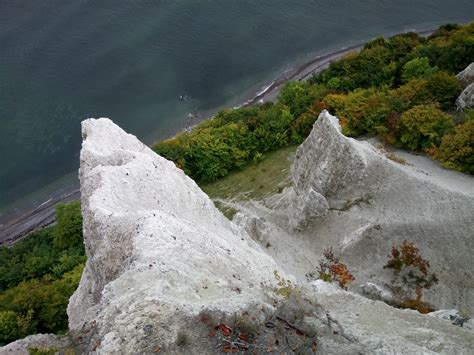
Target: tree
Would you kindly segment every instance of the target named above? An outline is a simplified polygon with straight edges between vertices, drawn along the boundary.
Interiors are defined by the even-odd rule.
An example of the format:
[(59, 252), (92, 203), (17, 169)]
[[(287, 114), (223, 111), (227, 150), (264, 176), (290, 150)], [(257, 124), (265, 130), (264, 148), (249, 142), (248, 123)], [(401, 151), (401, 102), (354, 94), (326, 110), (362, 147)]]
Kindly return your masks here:
[(399, 143), (410, 150), (425, 149), (439, 146), (442, 137), (452, 126), (452, 120), (450, 116), (440, 111), (436, 105), (431, 104), (429, 105), (418, 105), (403, 113), (400, 120), (400, 133)]
[[(50, 277), (46, 275), (41, 280), (35, 279), (29, 280), (21, 283), (17, 286), (0, 293), (0, 312), (12, 312), (16, 314), (16, 331), (17, 337), (39, 332), (59, 332), (67, 329), (68, 322), (66, 310), (70, 297), (77, 287), (82, 274), (83, 265), (78, 265), (71, 271), (64, 274), (59, 280), (54, 280)], [(5, 316), (8, 321), (8, 325), (12, 326), (12, 314), (9, 313)]]
[(455, 102), (461, 91), (460, 83), (456, 77), (445, 72), (438, 72), (431, 75), (428, 79), (427, 83), (427, 87), (428, 92), (432, 95), (434, 101), (437, 101), (440, 105), (442, 109), (447, 110), (453, 110)]
[(407, 82), (413, 78), (425, 78), (429, 76), (439, 69), (436, 67), (432, 67), (429, 62), (429, 59), (425, 57), (420, 57), (422, 58), (418, 58), (412, 59), (403, 66), (402, 81)]
[(306, 81), (299, 82), (291, 82), (285, 85), (281, 91), (278, 98), (280, 104), (287, 106), (294, 117), (298, 117), (309, 109), (317, 100), (321, 100), (326, 94), (328, 92), (328, 88), (323, 85), (312, 85)]
[(474, 118), (456, 126), (454, 132), (448, 134), (442, 137), (440, 148), (435, 152), (444, 167), (456, 170), (470, 174), (474, 174)]
[(80, 204), (79, 200), (68, 204), (60, 204), (56, 206), (56, 225), (53, 231), (53, 243), (56, 248), (61, 249), (75, 248), (82, 245), (83, 241), (82, 218)]
[(22, 332), (18, 325), (18, 316), (16, 312), (10, 311), (0, 311), (0, 346), (8, 343), (17, 339), (25, 336), (26, 334)]
[(378, 89), (373, 88), (369, 89), (361, 89), (355, 90), (345, 95), (328, 95), (324, 101), (330, 108), (340, 119), (344, 134), (352, 136), (358, 136), (362, 134), (375, 133), (377, 127), (381, 126), (385, 120), (386, 116), (391, 112), (386, 89)]
[(390, 98), (392, 110), (396, 112), (401, 113), (417, 105), (426, 104), (432, 103), (432, 95), (429, 91), (427, 87), (427, 81), (424, 79), (414, 78), (407, 83), (394, 90), (390, 94)]

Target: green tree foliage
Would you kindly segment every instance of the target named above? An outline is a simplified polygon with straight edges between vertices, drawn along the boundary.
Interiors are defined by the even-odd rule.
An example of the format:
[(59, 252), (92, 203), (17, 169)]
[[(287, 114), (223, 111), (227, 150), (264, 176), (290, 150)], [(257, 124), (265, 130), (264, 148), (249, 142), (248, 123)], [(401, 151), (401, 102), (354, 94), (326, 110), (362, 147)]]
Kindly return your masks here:
[(421, 57), (425, 57), (429, 58), (432, 65), (438, 66), (441, 70), (445, 70), (454, 75), (469, 65), (474, 57), (474, 22), (462, 27), (450, 26), (442, 27), (430, 37), (427, 43), (417, 49), (417, 55)]
[(391, 86), (400, 81), (400, 74), (404, 61), (416, 47), (423, 43), (423, 39), (414, 33), (408, 33), (397, 35), (388, 39), (378, 38), (366, 44), (360, 53), (352, 53), (340, 60), (331, 63), (330, 67), (311, 79), (310, 82), (315, 83), (323, 83), (333, 89), (344, 91), (351, 91), (360, 88), (364, 88), (384, 86)]
[(79, 203), (75, 202), (71, 204), (58, 206), (56, 212), (57, 222), (54, 226), (35, 232), (12, 246), (0, 248), (0, 344), (4, 344), (33, 333), (42, 332), (59, 332), (67, 329), (67, 320), (66, 309), (69, 298), (77, 286), (82, 272), (82, 266), (86, 259), (82, 236), (82, 222)]
[[(439, 149), (436, 151), (437, 155), (443, 166), (447, 167), (447, 168), (456, 170), (470, 174), (474, 174), (474, 117), (465, 120), (467, 121), (456, 126), (453, 132), (443, 136)], [(474, 111), (472, 111), (466, 115), (474, 116)]]
[(0, 344), (5, 344), (17, 339), (24, 337), (31, 332), (34, 328), (31, 323), (32, 312), (27, 313), (26, 317), (22, 317), (22, 316), (13, 311), (0, 311)]
[(311, 85), (308, 81), (300, 82), (291, 82), (284, 86), (279, 95), (278, 100), (280, 104), (287, 106), (291, 114), (296, 118), (307, 111), (315, 102), (324, 98), (330, 91), (325, 85)]
[(392, 62), (390, 52), (385, 46), (375, 46), (363, 50), (359, 53), (350, 53), (340, 60), (332, 63), (328, 69), (324, 71), (317, 77), (313, 78), (311, 82), (327, 84), (331, 88), (336, 90), (347, 91), (374, 86), (378, 86), (393, 82), (396, 65)]
[[(388, 39), (378, 38), (366, 44), (360, 53), (352, 53), (338, 61), (332, 62), (328, 69), (313, 77), (309, 82), (326, 84), (330, 88), (348, 92), (360, 88), (376, 87), (386, 85), (393, 87), (399, 86), (403, 81), (403, 73), (411, 70), (410, 66), (426, 66), (425, 59), (421, 63), (417, 63), (419, 58), (427, 58), (430, 68), (425, 68), (429, 72), (437, 67), (452, 74), (456, 74), (470, 64), (474, 55), (474, 23), (461, 27), (454, 25), (443, 26), (426, 40), (414, 33), (408, 33), (397, 35)], [(415, 69), (413, 75), (405, 73), (405, 82), (415, 77), (420, 77), (420, 72)], [(415, 61), (404, 70), (404, 66), (413, 60)], [(416, 68), (424, 74), (422, 68)]]
[(415, 58), (411, 60), (404, 64), (403, 68), (402, 79), (404, 82), (408, 82), (410, 80), (414, 78), (425, 78), (429, 76), (439, 69), (430, 65), (429, 59), (425, 57), (420, 58)]
[[(182, 133), (173, 138), (155, 145), (154, 150), (159, 154), (173, 161), (189, 175), (198, 181), (209, 182), (220, 178), (250, 162), (261, 160), (263, 153), (294, 143), (301, 143), (311, 131), (313, 125), (322, 109), (329, 109), (339, 117), (345, 134), (353, 136), (364, 134), (377, 134), (388, 143), (408, 144), (400, 141), (401, 115), (415, 106), (439, 104), (441, 109), (451, 110), (460, 89), (453, 72), (455, 68), (463, 69), (472, 59), (469, 43), (474, 39), (473, 24), (461, 27), (450, 25), (442, 27), (427, 40), (413, 33), (397, 35), (388, 39), (378, 38), (366, 44), (360, 53), (351, 53), (340, 60), (332, 62), (328, 69), (322, 71), (307, 82), (295, 82), (287, 84), (280, 93), (277, 103), (222, 111), (213, 119), (201, 123), (190, 132)], [(452, 49), (460, 56), (452, 67), (446, 65), (446, 58), (452, 58)], [(433, 133), (438, 144), (439, 132)]]
[[(158, 143), (153, 147), (156, 152), (168, 159), (172, 160), (189, 175), (198, 181), (210, 182), (225, 176), (234, 169), (240, 168), (248, 162), (253, 161), (263, 153), (288, 145), (290, 141), (290, 126), (294, 119), (291, 109), (284, 105), (265, 104), (260, 106), (220, 111), (213, 120), (202, 122), (190, 132), (184, 132), (169, 140)], [(292, 108), (297, 110), (297, 105)]]
[(20, 283), (18, 286), (5, 291), (0, 294), (0, 337), (6, 343), (28, 334), (37, 333), (56, 333), (67, 329), (68, 322), (66, 310), (70, 297), (77, 287), (82, 273), (83, 266), (82, 264), (75, 267), (73, 270), (66, 273), (59, 279), (54, 280), (47, 275), (40, 279), (34, 279)]
[(452, 118), (438, 109), (437, 105), (431, 104), (429, 105), (418, 105), (403, 113), (400, 120), (400, 137), (399, 141), (402, 146), (411, 150), (426, 149), (439, 146), (442, 137), (452, 126)]
[(449, 38), (452, 34), (453, 31), (458, 31), (461, 27), (457, 24), (453, 24), (449, 23), (451, 24), (446, 24), (441, 26), (429, 36), (429, 40), (439, 37), (444, 37)]
[(361, 89), (355, 90), (345, 95), (339, 94), (333, 94), (326, 97), (325, 102), (335, 113), (340, 118), (343, 131), (346, 135), (355, 136), (374, 132), (376, 127), (382, 125), (388, 115), (391, 111), (388, 94), (388, 90), (379, 90), (372, 88), (370, 89)]
[(68, 204), (61, 204), (56, 207), (56, 225), (52, 232), (54, 245), (57, 249), (61, 250), (73, 248), (77, 248), (81, 245), (83, 240), (82, 229), (82, 220), (81, 209), (79, 201)]
[(328, 105), (321, 101), (316, 101), (307, 111), (301, 114), (292, 122), (291, 127), (291, 140), (294, 142), (299, 144), (303, 142), (304, 140), (310, 133), (316, 120), (323, 109), (328, 109)]
[(75, 202), (68, 205), (61, 205), (56, 208), (57, 222), (53, 227), (48, 228), (32, 233), (26, 238), (16, 243), (11, 247), (0, 247), (0, 291), (16, 286), (22, 281), (41, 277), (47, 274), (59, 276), (66, 272), (72, 270), (77, 264), (85, 262), (85, 256), (82, 233), (82, 218), (80, 212), (79, 202)]
[(439, 103), (442, 109), (447, 110), (453, 110), (456, 99), (461, 92), (460, 84), (457, 78), (453, 75), (451, 75), (446, 72), (438, 72), (431, 75), (428, 79), (426, 88), (430, 95), (432, 96), (433, 100)]
[(386, 46), (389, 50), (391, 55), (391, 59), (395, 61), (401, 61), (408, 56), (408, 54), (426, 41), (416, 33), (412, 32), (407, 33), (399, 34), (392, 37), (386, 42)]

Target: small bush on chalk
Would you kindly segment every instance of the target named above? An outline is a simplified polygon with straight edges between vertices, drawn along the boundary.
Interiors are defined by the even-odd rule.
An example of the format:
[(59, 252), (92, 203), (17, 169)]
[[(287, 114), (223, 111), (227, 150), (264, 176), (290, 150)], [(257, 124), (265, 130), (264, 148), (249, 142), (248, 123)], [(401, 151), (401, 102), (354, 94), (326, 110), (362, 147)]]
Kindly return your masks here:
[[(338, 257), (336, 257), (331, 247), (324, 249), (323, 256), (319, 262), (319, 266), (317, 270), (318, 278), (324, 281), (329, 282), (337, 282), (339, 286), (343, 289), (347, 289), (348, 286), (355, 278), (349, 271), (346, 265), (340, 262)], [(306, 276), (310, 277), (311, 273)]]
[(418, 248), (412, 243), (405, 240), (400, 247), (393, 246), (388, 261), (384, 268), (393, 269), (394, 275), (392, 282), (392, 289), (402, 298), (398, 306), (417, 310), (421, 313), (427, 313), (433, 310), (431, 306), (422, 300), (422, 293), (423, 289), (428, 289), (439, 282), (436, 274), (429, 271), (430, 266), (429, 261), (423, 259)]

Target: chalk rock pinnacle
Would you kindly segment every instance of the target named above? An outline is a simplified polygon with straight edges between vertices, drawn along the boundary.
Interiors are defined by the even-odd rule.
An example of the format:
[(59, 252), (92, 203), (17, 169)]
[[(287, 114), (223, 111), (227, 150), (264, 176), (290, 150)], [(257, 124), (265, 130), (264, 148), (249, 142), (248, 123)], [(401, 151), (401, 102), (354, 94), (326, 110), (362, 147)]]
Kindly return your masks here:
[[(350, 265), (356, 279), (355, 285), (362, 287), (365, 282), (375, 282), (381, 285), (389, 281), (389, 272), (383, 268), (392, 246), (399, 245), (405, 240), (415, 243), (440, 279), (440, 283), (425, 293), (426, 299), (441, 308), (457, 308), (468, 314), (474, 314), (474, 289), (472, 285), (474, 274), (466, 265), (470, 265), (474, 243), (472, 231), (474, 200), (474, 179), (467, 175), (444, 169), (426, 157), (416, 156), (406, 152), (398, 151), (400, 161), (391, 161), (384, 151), (368, 141), (360, 141), (343, 135), (337, 118), (323, 110), (316, 122), (312, 131), (297, 151), (292, 172), (293, 186), (284, 191), (285, 198), (272, 198), (276, 201), (283, 200), (276, 209), (275, 223), (283, 229), (288, 225), (293, 227), (289, 235), (299, 234), (301, 240), (309, 239), (314, 248), (320, 250), (329, 246), (335, 247), (342, 258)], [(265, 227), (270, 228), (272, 222), (269, 214)], [(285, 270), (296, 275), (296, 270)], [(300, 248), (300, 253), (305, 253), (305, 248)], [(282, 241), (286, 237), (278, 236)], [(272, 245), (277, 242), (270, 239)]]
[(72, 334), (91, 334), (83, 349), (110, 352), (119, 349), (125, 353), (150, 351), (155, 343), (143, 341), (143, 337), (154, 339), (162, 345), (175, 340), (178, 331), (190, 316), (194, 316), (204, 309), (214, 309), (232, 312), (265, 302), (265, 287), (275, 283), (274, 271), (279, 268), (246, 233), (242, 232), (219, 212), (206, 194), (174, 164), (157, 155), (134, 136), (126, 133), (107, 118), (85, 120), (82, 124), (83, 144), (81, 152), (80, 181), (85, 243), (88, 260), (79, 286), (68, 305), (69, 325)]

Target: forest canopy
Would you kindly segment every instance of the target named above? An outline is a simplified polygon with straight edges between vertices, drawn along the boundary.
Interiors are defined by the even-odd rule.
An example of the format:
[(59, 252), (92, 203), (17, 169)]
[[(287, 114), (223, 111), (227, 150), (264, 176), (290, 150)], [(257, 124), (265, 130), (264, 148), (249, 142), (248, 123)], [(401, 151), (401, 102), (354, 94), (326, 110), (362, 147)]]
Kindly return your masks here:
[(339, 117), (345, 134), (349, 136), (374, 135), (385, 143), (412, 150), (422, 150), (439, 160), (445, 167), (472, 174), (471, 154), (474, 145), (472, 127), (468, 122), (473, 115), (469, 112), (455, 112), (455, 101), (462, 89), (455, 75), (467, 67), (474, 57), (474, 22), (465, 26), (451, 25), (442, 26), (426, 39), (415, 33), (400, 34), (387, 39), (381, 37), (367, 43), (360, 52), (350, 53), (307, 81), (290, 82), (282, 89), (276, 102), (256, 106), (222, 110), (212, 119), (200, 123), (189, 132), (183, 132), (172, 138), (156, 144), (152, 147), (158, 154), (173, 161), (190, 176), (201, 183), (214, 181), (249, 163), (258, 161), (267, 152), (288, 145), (301, 143), (309, 133), (320, 112), (325, 109)]

